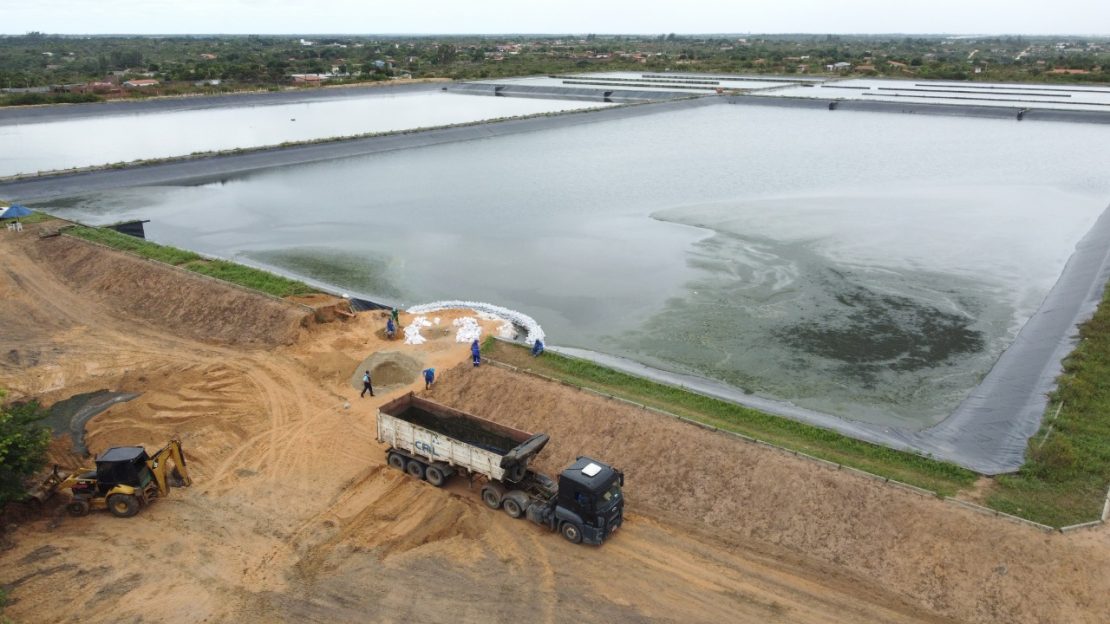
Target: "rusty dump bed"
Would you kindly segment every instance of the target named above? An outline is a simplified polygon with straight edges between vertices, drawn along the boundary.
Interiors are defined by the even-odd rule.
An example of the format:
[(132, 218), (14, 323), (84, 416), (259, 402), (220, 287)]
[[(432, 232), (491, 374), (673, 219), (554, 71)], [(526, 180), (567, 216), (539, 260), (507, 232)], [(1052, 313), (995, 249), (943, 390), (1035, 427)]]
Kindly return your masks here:
[(381, 412), (442, 435), (504, 456), (531, 437), (529, 433), (495, 423), (490, 421), (416, 396), (411, 392), (380, 407)]

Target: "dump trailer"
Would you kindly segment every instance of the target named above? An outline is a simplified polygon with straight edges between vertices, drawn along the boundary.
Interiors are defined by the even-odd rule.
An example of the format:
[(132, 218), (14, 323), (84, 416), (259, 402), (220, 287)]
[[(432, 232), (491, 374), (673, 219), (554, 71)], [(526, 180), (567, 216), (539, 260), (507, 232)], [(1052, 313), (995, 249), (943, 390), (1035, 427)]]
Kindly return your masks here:
[(547, 434), (531, 434), (487, 420), (408, 393), (382, 406), (377, 415), (377, 435), (379, 442), (387, 444), (386, 459), (390, 466), (439, 488), (454, 475), (466, 476), (472, 484), (482, 482), (481, 499), (491, 509), (502, 509), (513, 518), (524, 518), (558, 532), (573, 543), (601, 544), (619, 528), (623, 521), (623, 473), (604, 462), (582, 456), (560, 474), (557, 483), (549, 477), (530, 468), (528, 463), (548, 444)]

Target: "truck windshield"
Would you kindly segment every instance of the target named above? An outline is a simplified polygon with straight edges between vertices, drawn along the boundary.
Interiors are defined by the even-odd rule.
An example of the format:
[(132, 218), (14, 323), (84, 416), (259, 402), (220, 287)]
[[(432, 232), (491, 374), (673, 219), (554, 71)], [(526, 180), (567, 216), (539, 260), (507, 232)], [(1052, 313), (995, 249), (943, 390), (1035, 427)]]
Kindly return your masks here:
[(619, 480), (614, 480), (605, 491), (601, 493), (598, 505), (599, 508), (605, 508), (609, 507), (621, 498), (622, 494), (621, 488)]

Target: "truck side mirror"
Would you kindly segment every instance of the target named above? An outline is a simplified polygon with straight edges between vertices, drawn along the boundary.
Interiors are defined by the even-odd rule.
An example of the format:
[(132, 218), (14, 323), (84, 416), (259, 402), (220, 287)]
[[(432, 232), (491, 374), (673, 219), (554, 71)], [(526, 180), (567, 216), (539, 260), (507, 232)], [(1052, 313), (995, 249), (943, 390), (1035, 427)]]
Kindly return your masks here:
[(622, 487), (624, 486), (625, 477), (623, 472), (619, 472), (619, 482)]

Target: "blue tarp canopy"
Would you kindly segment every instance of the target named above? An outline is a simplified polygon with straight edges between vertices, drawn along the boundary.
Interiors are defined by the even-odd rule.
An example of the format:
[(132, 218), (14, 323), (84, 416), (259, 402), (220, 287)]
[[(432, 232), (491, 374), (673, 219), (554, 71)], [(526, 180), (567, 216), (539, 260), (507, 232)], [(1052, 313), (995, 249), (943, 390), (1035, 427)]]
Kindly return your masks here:
[(31, 215), (33, 211), (21, 205), (13, 204), (0, 212), (0, 219), (24, 217)]

